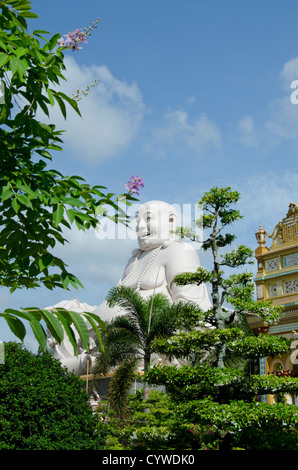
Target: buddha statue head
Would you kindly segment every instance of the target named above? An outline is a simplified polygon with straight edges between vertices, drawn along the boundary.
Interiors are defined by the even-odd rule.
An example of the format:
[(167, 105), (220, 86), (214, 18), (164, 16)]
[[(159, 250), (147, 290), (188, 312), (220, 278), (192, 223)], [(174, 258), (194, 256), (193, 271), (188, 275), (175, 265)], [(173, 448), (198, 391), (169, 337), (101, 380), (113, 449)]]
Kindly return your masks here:
[(148, 251), (162, 245), (166, 246), (175, 240), (175, 234), (177, 226), (177, 213), (174, 207), (166, 202), (153, 200), (155, 201), (150, 201), (141, 205), (136, 213), (136, 220), (137, 224), (136, 229), (139, 247), (143, 251)]

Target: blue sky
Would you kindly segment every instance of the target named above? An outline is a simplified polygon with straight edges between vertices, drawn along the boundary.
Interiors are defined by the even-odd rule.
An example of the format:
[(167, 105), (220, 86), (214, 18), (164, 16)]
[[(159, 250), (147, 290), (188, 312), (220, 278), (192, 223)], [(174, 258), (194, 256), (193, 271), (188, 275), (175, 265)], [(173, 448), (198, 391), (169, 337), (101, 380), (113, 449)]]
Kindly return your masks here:
[[(298, 78), (297, 16), (298, 6), (296, 1), (189, 0), (184, 2), (176, 0), (85, 0), (32, 0), (33, 10), (40, 18), (29, 22), (30, 29), (42, 29), (63, 35), (77, 28), (87, 27), (99, 17), (101, 21), (80, 52), (65, 51), (68, 82), (62, 86), (70, 95), (100, 79), (89, 95), (80, 101), (82, 120), (70, 111), (66, 123), (54, 108), (50, 119), (61, 129), (66, 129), (63, 153), (53, 155), (52, 166), (66, 174), (80, 174), (91, 184), (103, 184), (112, 192), (119, 194), (130, 176), (138, 174), (144, 179), (145, 185), (140, 194), (140, 202), (158, 199), (182, 206), (195, 204), (204, 192), (214, 186), (231, 186), (242, 194), (239, 207), (245, 219), (234, 227), (240, 242), (256, 249), (255, 232), (261, 224), (271, 233), (275, 225), (286, 214), (289, 202), (297, 202), (298, 172), (297, 162), (298, 140), (298, 105), (291, 103), (291, 82)], [(82, 302), (98, 306), (110, 287), (118, 281), (131, 251), (136, 245), (135, 240), (103, 240), (93, 232), (83, 234), (74, 230), (67, 234), (70, 244), (66, 247), (57, 247), (57, 252), (67, 260), (70, 270), (78, 275), (85, 286), (84, 290), (67, 292), (59, 290), (53, 292), (42, 289), (10, 293), (4, 289), (0, 295), (2, 308), (32, 306), (45, 307), (76, 296)], [(3, 325), (1, 339), (7, 340), (9, 333)], [(208, 265), (208, 257), (200, 252), (202, 265)]]

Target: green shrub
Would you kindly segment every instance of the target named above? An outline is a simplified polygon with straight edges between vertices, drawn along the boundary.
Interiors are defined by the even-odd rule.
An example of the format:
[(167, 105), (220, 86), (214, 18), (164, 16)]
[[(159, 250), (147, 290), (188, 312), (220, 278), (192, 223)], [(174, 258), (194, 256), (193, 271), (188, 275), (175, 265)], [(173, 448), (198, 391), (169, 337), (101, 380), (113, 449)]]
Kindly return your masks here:
[(216, 428), (209, 425), (200, 426), (189, 421), (177, 418), (176, 409), (177, 405), (171, 401), (167, 393), (151, 390), (147, 400), (143, 400), (143, 395), (141, 391), (137, 389), (137, 394), (129, 396), (129, 409), (130, 413), (123, 419), (117, 418), (111, 409), (107, 417), (108, 404), (106, 404), (106, 410), (102, 409), (102, 416), (103, 420), (98, 422), (98, 436), (105, 436), (105, 443), (102, 448), (106, 450), (118, 449), (125, 450), (183, 450), (214, 449), (218, 448), (218, 434)]
[(0, 365), (0, 449), (33, 450), (80, 450), (96, 448), (95, 440), (96, 420), (88, 403), (87, 396), (83, 390), (81, 380), (61, 366), (60, 362), (47, 353), (41, 352), (37, 354), (33, 354), (17, 343), (5, 343), (5, 363)]

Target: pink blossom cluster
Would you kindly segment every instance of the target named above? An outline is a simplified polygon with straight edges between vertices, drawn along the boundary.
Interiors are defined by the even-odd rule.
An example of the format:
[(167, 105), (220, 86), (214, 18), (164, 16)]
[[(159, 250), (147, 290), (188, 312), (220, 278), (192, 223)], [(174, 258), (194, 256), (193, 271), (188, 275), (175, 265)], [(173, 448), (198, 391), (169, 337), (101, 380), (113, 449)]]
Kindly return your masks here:
[(136, 194), (139, 195), (139, 189), (144, 187), (144, 183), (142, 178), (138, 175), (136, 176), (131, 176), (129, 181), (125, 184), (125, 188), (132, 194)]
[(80, 29), (76, 29), (74, 32), (70, 32), (66, 35), (63, 36), (67, 39), (65, 39), (62, 37), (58, 40), (59, 46), (72, 49), (73, 51), (77, 51), (83, 48), (78, 45), (81, 43), (87, 44), (86, 35), (87, 34)]

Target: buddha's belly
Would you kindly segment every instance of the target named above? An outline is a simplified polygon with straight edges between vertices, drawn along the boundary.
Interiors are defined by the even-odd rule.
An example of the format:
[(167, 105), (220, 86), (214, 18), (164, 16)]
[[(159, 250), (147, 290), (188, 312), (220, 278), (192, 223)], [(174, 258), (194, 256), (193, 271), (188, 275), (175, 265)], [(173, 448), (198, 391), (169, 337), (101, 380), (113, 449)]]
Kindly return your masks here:
[(139, 289), (139, 293), (142, 297), (146, 298), (156, 294), (159, 293), (166, 295), (169, 299), (170, 301), (171, 299), (171, 297), (166, 283), (163, 284), (163, 285), (152, 288), (143, 288), (141, 287), (140, 291)]
[(137, 289), (141, 291), (150, 291), (152, 292), (156, 289), (167, 289), (166, 285), (167, 285), (165, 269), (164, 265), (155, 266), (151, 266), (147, 271), (141, 265), (125, 280), (124, 285)]

